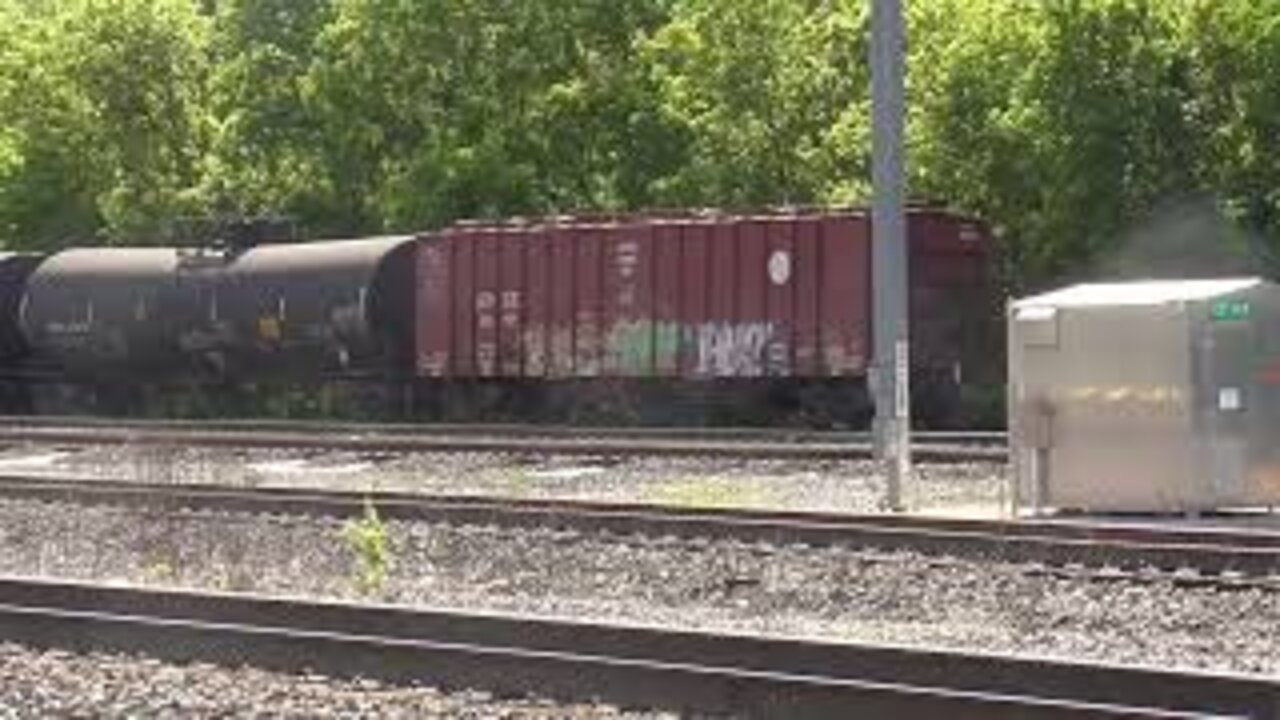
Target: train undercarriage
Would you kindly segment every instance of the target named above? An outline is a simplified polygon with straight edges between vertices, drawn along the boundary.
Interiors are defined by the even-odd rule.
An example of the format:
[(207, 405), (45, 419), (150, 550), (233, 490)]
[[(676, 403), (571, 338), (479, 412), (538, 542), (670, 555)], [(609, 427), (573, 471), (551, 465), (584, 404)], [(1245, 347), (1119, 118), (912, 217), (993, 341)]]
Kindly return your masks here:
[[(449, 381), (416, 379), (396, 382), (368, 377), (343, 377), (303, 382), (171, 382), (71, 381), (51, 378), (0, 383), (0, 400), (6, 412), (16, 414), (202, 418), (262, 417), (336, 419), (393, 422), (495, 422), (627, 426), (764, 426), (821, 429), (867, 429), (875, 412), (865, 378), (847, 378), (812, 380), (786, 379), (764, 382), (758, 379), (679, 380), (631, 379), (581, 379), (544, 382), (500, 380)], [(913, 416), (916, 427), (934, 429), (985, 427), (984, 413), (968, 392), (943, 374), (917, 374), (913, 381)]]

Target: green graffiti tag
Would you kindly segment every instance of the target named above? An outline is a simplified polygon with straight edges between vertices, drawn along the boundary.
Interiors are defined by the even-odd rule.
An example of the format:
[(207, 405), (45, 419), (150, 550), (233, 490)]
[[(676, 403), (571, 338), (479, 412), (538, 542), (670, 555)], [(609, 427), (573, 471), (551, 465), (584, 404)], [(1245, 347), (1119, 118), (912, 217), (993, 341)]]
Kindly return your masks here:
[(680, 349), (680, 326), (672, 322), (654, 322), (650, 320), (619, 321), (613, 325), (609, 332), (606, 345), (610, 368), (617, 373), (627, 375), (652, 375), (656, 368), (675, 367)]

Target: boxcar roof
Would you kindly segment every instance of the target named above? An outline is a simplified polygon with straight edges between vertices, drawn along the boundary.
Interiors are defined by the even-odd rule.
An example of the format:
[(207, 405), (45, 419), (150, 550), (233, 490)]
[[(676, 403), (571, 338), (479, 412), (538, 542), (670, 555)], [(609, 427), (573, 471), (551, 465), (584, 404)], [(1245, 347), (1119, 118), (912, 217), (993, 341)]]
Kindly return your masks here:
[(1266, 282), (1259, 278), (1234, 278), (1230, 279), (1186, 280), (1155, 280), (1107, 283), (1086, 283), (1018, 300), (1013, 304), (1015, 308), (1036, 307), (1090, 307), (1132, 305), (1155, 305), (1169, 302), (1201, 300), (1233, 293), (1254, 287)]

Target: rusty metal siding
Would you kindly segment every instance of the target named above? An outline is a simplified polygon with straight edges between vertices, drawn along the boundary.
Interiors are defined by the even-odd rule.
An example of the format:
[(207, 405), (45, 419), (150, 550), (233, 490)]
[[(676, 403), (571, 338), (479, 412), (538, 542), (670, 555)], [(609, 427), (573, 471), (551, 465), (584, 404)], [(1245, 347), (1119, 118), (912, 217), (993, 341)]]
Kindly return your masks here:
[(574, 375), (578, 377), (595, 377), (600, 375), (602, 354), (601, 333), (603, 257), (602, 244), (611, 231), (598, 226), (589, 226), (580, 230), (575, 236), (576, 264), (572, 269), (576, 284), (574, 325)]
[(908, 225), (911, 248), (910, 312), (913, 331), (913, 365), (941, 369), (959, 368), (963, 360), (972, 365), (986, 361), (965, 349), (974, 344), (969, 335), (980, 332), (986, 319), (983, 315), (993, 311), (989, 276), (992, 246), (987, 228), (978, 222), (930, 211), (917, 211), (910, 216)]
[[(418, 370), (428, 376), (532, 378), (649, 377), (716, 378), (774, 376), (829, 377), (865, 374), (870, 355), (870, 220), (864, 212), (829, 212), (747, 216), (639, 216), (586, 220), (569, 218), (503, 226), (466, 226), (424, 236), (420, 239)], [(913, 262), (913, 318), (922, 359), (954, 352), (956, 299), (985, 283), (989, 243), (983, 228), (949, 215), (913, 212), (909, 221)]]
[(416, 317), (423, 319), (415, 334), (417, 349), (417, 373), (426, 377), (441, 377), (451, 372), (450, 353), (454, 345), (452, 335), (454, 319), (452, 287), (453, 283), (452, 243), (423, 244), (418, 251), (418, 276), (416, 298)]
[(681, 270), (683, 266), (683, 230), (679, 225), (672, 223), (657, 223), (653, 231), (654, 235), (650, 246), (655, 274), (653, 281), (653, 358), (652, 362), (653, 374), (660, 377), (671, 377), (679, 374), (679, 324), (682, 317), (681, 294)]
[(795, 350), (797, 339), (797, 326), (794, 315), (796, 288), (794, 278), (795, 254), (793, 236), (794, 224), (786, 222), (765, 220), (759, 223), (764, 239), (765, 260), (764, 265), (766, 277), (764, 299), (766, 307), (764, 315), (774, 328), (774, 338), (768, 350), (766, 361), (768, 374), (774, 376), (789, 376), (795, 366)]
[(453, 281), (452, 325), (453, 347), (451, 354), (451, 375), (459, 377), (471, 377), (476, 375), (475, 348), (475, 313), (476, 299), (475, 276), (475, 257), (476, 245), (472, 231), (462, 231), (448, 236), (453, 265), (452, 277)]
[(508, 242), (518, 243), (524, 247), (527, 279), (526, 294), (524, 301), (525, 324), (523, 338), (524, 376), (534, 378), (546, 377), (549, 372), (548, 350), (549, 346), (551, 239), (545, 229), (531, 230), (522, 240), (518, 234), (513, 233)]
[(654, 335), (652, 286), (653, 274), (651, 266), (654, 256), (652, 244), (653, 226), (642, 223), (632, 223), (624, 226), (606, 241), (608, 253), (604, 275), (605, 287), (604, 296), (605, 304), (603, 324), (606, 334), (604, 338), (605, 360), (604, 374), (616, 376), (648, 376), (654, 374)]
[(682, 262), (679, 271), (681, 281), (679, 290), (680, 302), (677, 319), (677, 326), (680, 338), (678, 357), (677, 374), (682, 377), (706, 376), (699, 357), (697, 333), (711, 320), (710, 309), (711, 288), (708, 279), (710, 264), (710, 246), (712, 241), (713, 227), (708, 224), (698, 222), (685, 227), (681, 238)]
[(868, 303), (870, 276), (869, 222), (865, 216), (834, 216), (819, 220), (820, 304), (819, 312), (822, 374), (832, 376), (855, 375), (865, 371), (870, 348), (870, 320)]
[(499, 249), (501, 259), (498, 289), (499, 329), (499, 343), (498, 352), (501, 375), (509, 377), (524, 374), (525, 360), (523, 355), (524, 309), (526, 294), (525, 274), (527, 263), (525, 252), (527, 243), (521, 242), (522, 238), (516, 231), (506, 230), (501, 233)]
[(821, 374), (820, 365), (819, 281), (821, 261), (817, 224), (810, 222), (797, 222), (793, 226), (796, 249), (792, 283), (795, 289), (795, 324), (794, 374), (804, 377), (812, 377)]
[(737, 221), (715, 223), (712, 227), (709, 264), (706, 268), (706, 281), (709, 288), (709, 303), (706, 321), (697, 328), (697, 374), (706, 377), (732, 377), (740, 374), (749, 361), (741, 345), (736, 342), (742, 328), (741, 320), (736, 316), (735, 289), (740, 280), (737, 261), (738, 247), (736, 236)]
[(498, 300), (500, 292), (499, 283), (499, 242), (496, 230), (488, 229), (480, 232), (475, 242), (476, 249), (474, 309), (475, 331), (475, 363), (479, 377), (493, 377), (498, 375), (498, 329), (499, 309)]
[(548, 326), (550, 337), (549, 358), (550, 376), (554, 378), (565, 378), (572, 377), (574, 370), (573, 366), (575, 301), (575, 282), (576, 278), (574, 257), (575, 229), (566, 227), (557, 227), (552, 232), (552, 248), (550, 270), (551, 292), (551, 305)]
[(749, 220), (738, 225), (737, 253), (738, 265), (737, 271), (738, 287), (735, 310), (736, 320), (744, 330), (738, 330), (739, 336), (749, 336), (755, 331), (759, 340), (743, 346), (743, 363), (738, 374), (753, 377), (765, 375), (769, 366), (771, 350), (781, 339), (779, 335), (782, 329), (775, 325), (768, 316), (766, 306), (768, 290), (768, 263), (765, 247), (764, 227), (758, 220)]

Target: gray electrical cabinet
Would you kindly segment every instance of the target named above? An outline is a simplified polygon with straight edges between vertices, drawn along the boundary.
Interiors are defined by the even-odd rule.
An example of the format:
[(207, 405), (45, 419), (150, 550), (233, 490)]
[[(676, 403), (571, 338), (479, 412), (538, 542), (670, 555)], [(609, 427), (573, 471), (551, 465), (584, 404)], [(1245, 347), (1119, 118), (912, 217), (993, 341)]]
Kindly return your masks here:
[(1011, 302), (1008, 312), (1010, 442), (1015, 504), (1021, 508), (1124, 512), (1190, 512), (1280, 504), (1280, 286), (1260, 279), (1221, 279), (1085, 284)]

